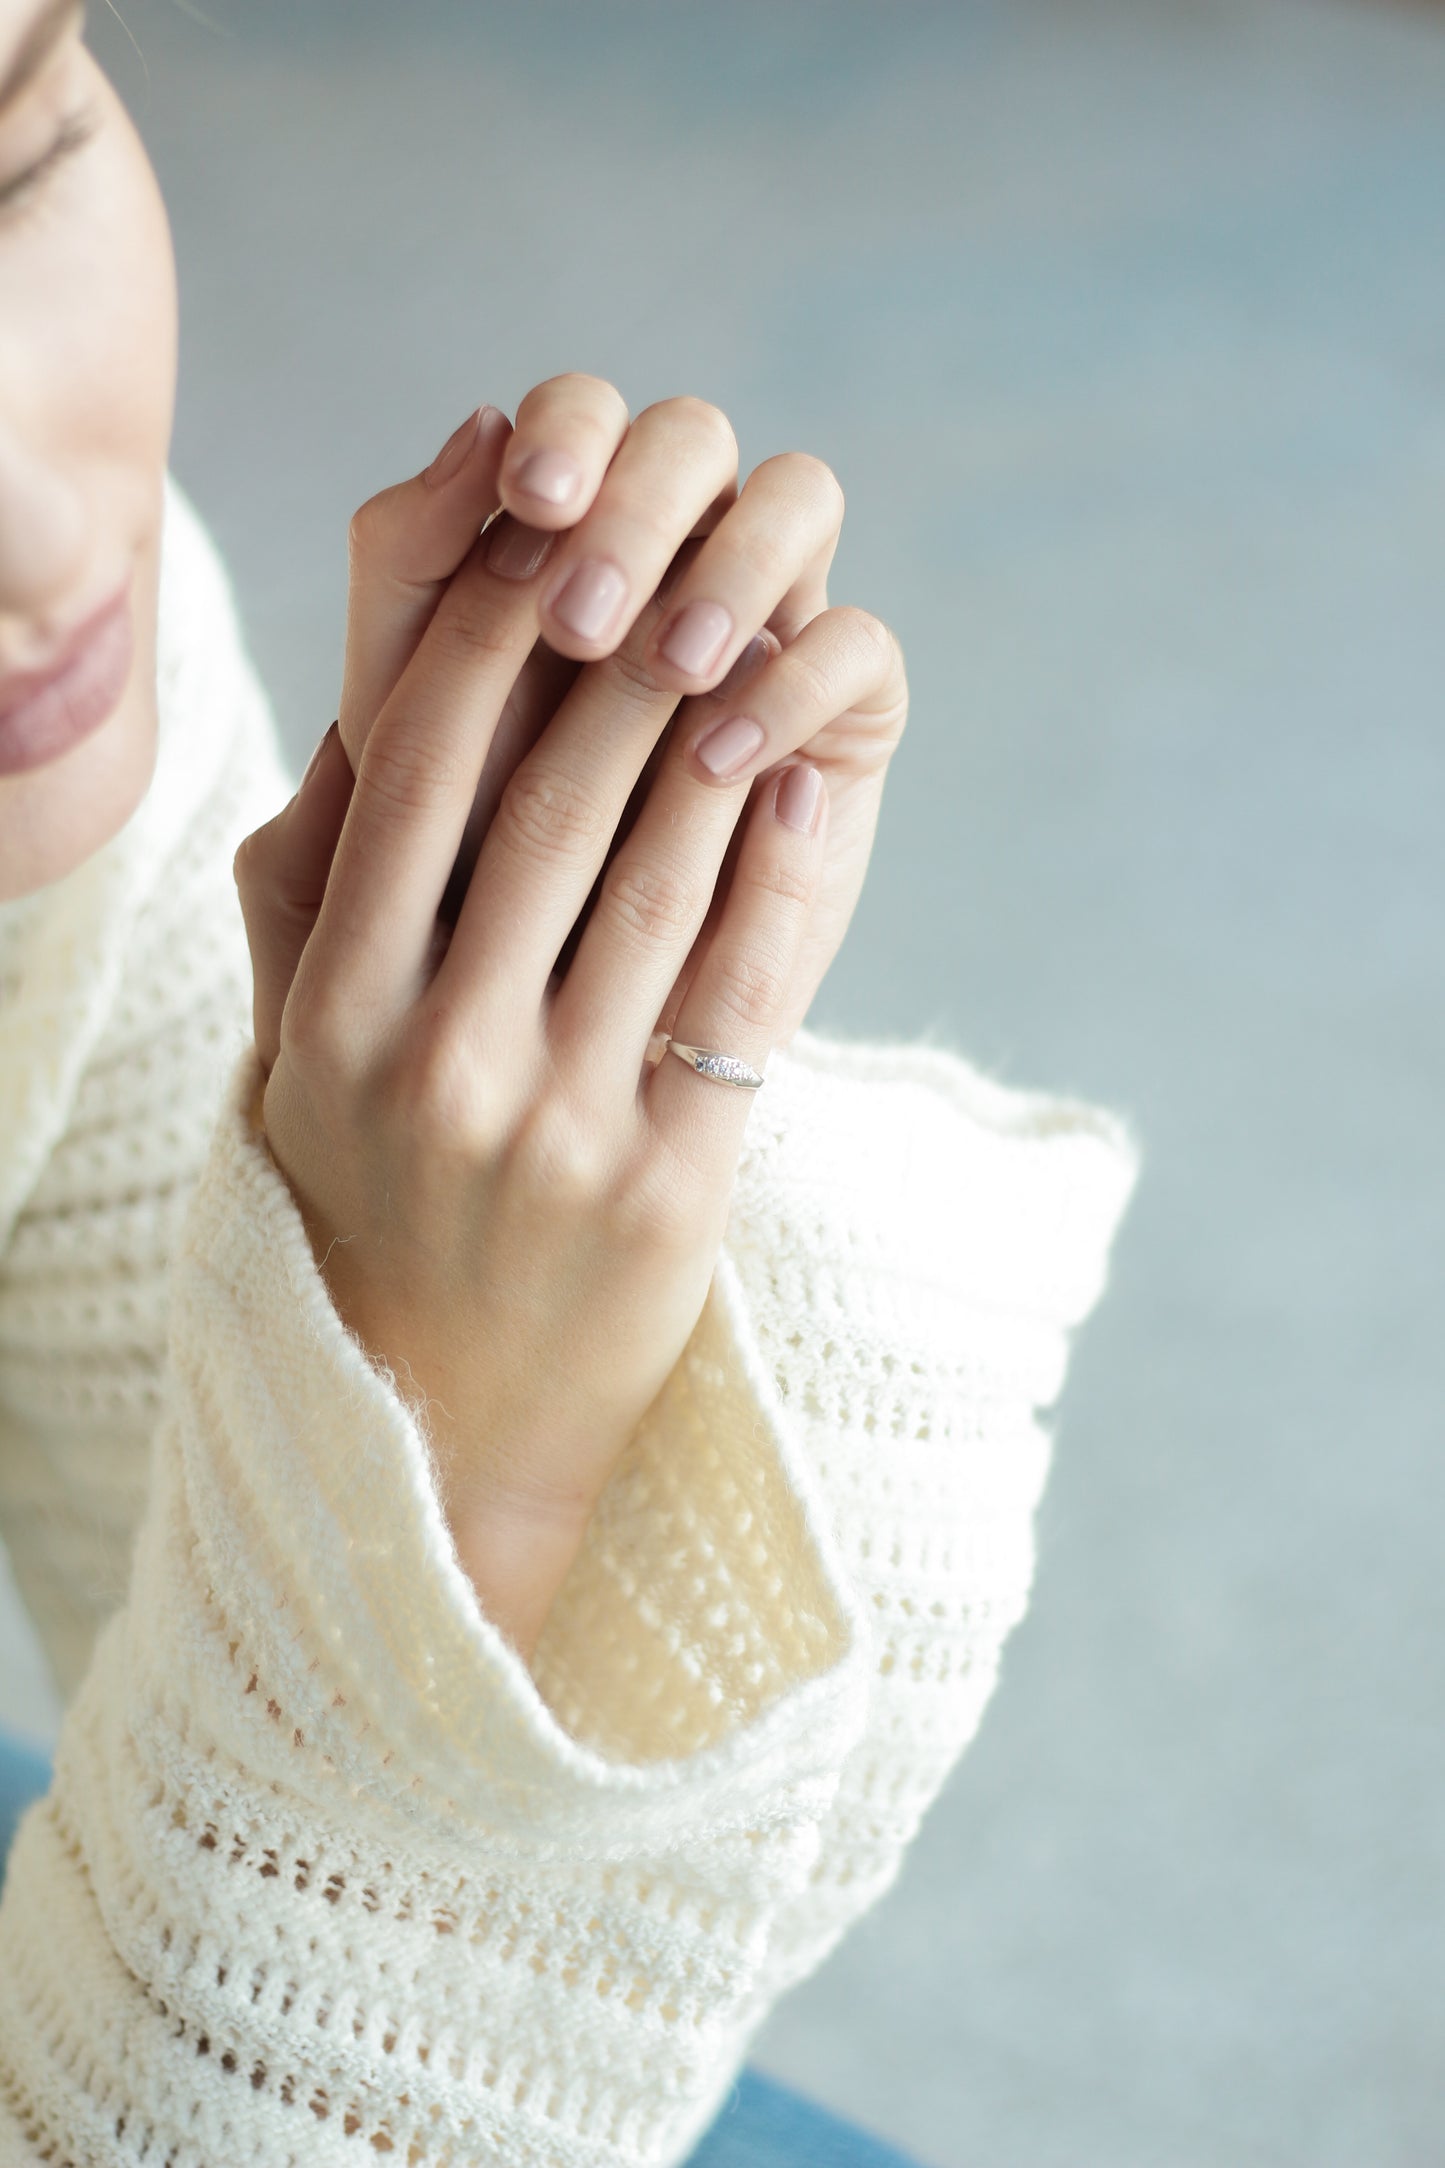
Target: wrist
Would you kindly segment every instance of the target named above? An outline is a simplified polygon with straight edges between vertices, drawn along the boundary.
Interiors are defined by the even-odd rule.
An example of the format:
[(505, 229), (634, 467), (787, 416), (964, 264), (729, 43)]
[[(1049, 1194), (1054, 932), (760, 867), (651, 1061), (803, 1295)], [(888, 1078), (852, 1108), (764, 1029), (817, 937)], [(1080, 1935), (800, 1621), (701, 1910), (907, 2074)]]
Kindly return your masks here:
[(447, 1518), (459, 1562), (473, 1588), (480, 1608), (529, 1665), (553, 1605), (581, 1548), (589, 1517), (526, 1511), (502, 1502), (469, 1501), (466, 1505), (449, 1507)]

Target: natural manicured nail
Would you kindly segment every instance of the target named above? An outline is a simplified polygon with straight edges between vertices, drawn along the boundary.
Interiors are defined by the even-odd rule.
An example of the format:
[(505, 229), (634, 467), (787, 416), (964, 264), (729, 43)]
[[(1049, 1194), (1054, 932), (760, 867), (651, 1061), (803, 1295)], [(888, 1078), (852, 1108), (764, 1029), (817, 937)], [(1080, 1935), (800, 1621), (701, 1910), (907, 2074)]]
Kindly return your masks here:
[(704, 696), (715, 700), (730, 698), (769, 658), (772, 651), (768, 640), (761, 632), (752, 638), (719, 684)]
[(734, 627), (731, 614), (720, 605), (705, 601), (694, 601), (681, 612), (659, 646), (659, 655), (679, 670), (694, 676), (707, 675), (715, 665), (733, 635)]
[(521, 581), (531, 577), (547, 560), (557, 539), (556, 535), (527, 528), (503, 513), (489, 541), (486, 557), (488, 569), (505, 578)]
[(787, 825), (805, 833), (812, 829), (822, 790), (822, 778), (819, 770), (807, 764), (796, 764), (785, 770), (776, 792), (775, 809), (778, 819)]
[(523, 458), (510, 477), (510, 485), (553, 506), (560, 506), (568, 502), (581, 485), (582, 471), (578, 462), (566, 454), (553, 450), (539, 450)]
[(477, 439), (483, 415), (489, 410), (478, 407), (453, 433), (424, 474), (424, 480), (431, 487), (441, 486), (460, 470)]
[(561, 624), (577, 638), (590, 641), (603, 638), (614, 621), (628, 592), (628, 583), (619, 568), (605, 560), (588, 558), (579, 564), (551, 603), (552, 612)]
[(731, 776), (740, 770), (764, 743), (765, 733), (761, 725), (747, 717), (733, 717), (711, 727), (694, 748), (697, 759), (709, 773), (716, 777)]

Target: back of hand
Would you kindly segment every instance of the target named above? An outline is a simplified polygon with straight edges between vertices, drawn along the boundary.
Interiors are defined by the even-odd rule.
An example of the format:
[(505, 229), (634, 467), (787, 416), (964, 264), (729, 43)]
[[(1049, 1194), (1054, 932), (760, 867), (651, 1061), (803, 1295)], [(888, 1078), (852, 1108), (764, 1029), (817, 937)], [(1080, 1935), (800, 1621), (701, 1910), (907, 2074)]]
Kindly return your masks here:
[(688, 396), (659, 402), (632, 421), (618, 392), (598, 379), (569, 374), (536, 387), (513, 427), (493, 408), (470, 418), (426, 473), (380, 493), (355, 514), (342, 711), (290, 805), (243, 843), (235, 864), (253, 960), (264, 1125), (341, 1318), (423, 1412), (457, 1553), (486, 1611), (529, 1657), (619, 1455), (689, 1339), (716, 1265), (752, 1094), (658, 1055), (658, 1033), (737, 1057), (757, 1071), (798, 1026), (847, 928), (867, 866), (883, 783), (908, 712), (902, 653), (888, 628), (858, 608), (827, 606), (826, 577), (839, 538), (843, 494), (827, 466), (802, 453), (765, 460), (739, 492), (737, 440), (720, 411)]

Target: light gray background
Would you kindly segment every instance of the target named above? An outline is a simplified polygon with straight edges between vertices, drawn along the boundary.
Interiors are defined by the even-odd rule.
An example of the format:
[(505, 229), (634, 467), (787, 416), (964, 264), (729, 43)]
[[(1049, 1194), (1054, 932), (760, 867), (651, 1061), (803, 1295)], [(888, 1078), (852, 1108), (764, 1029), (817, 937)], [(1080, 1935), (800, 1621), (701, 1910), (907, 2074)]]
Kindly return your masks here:
[[(712, 397), (734, 418), (746, 465), (796, 445), (829, 459), (850, 499), (833, 592), (889, 619), (906, 643), (915, 701), (856, 924), (810, 1018), (820, 1029), (942, 1034), (1005, 1077), (1099, 1096), (1137, 1121), (1149, 1158), (1105, 1307), (1083, 1334), (1062, 1409), (1033, 1612), (1008, 1649), (1001, 1693), (885, 1903), (769, 2023), (759, 2060), (947, 2168), (1392, 2168), (1441, 2158), (1445, 1888), (1440, 1283), (1445, 417), (1445, 19), (1381, 5), (1082, 0), (932, 5), (206, 0), (222, 38), (158, 0), (120, 0), (149, 70), (95, 0), (92, 38), (151, 146), (176, 225), (185, 327), (174, 465), (227, 551), (257, 656), (298, 763), (336, 707), (351, 509), (429, 457), (468, 408), (574, 366), (615, 380), (634, 409), (681, 389)], [(5, 1704), (43, 1733), (54, 1712), (22, 1653)]]

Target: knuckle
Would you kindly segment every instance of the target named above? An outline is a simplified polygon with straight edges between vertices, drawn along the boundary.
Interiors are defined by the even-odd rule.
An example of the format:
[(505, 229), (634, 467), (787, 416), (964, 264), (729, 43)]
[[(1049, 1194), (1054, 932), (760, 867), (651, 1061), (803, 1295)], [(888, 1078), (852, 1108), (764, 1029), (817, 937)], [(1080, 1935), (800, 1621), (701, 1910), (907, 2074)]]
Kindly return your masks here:
[(261, 877), (266, 855), (265, 827), (246, 834), (233, 854), (232, 876), (244, 904), (254, 894)]
[(625, 422), (629, 412), (626, 401), (617, 386), (608, 380), (587, 372), (564, 371), (539, 383), (522, 401), (518, 411), (517, 421), (530, 420), (537, 406), (552, 403), (546, 395), (566, 394), (574, 407), (579, 403), (594, 410), (611, 408), (614, 419), (619, 414)]
[(866, 658), (872, 686), (867, 707), (877, 729), (883, 732), (891, 744), (896, 745), (906, 726), (910, 702), (906, 662), (900, 641), (892, 628), (875, 616), (853, 606), (845, 606), (846, 630)]
[(797, 539), (785, 524), (771, 522), (754, 528), (741, 547), (750, 571), (763, 584), (770, 587), (782, 583), (791, 584), (799, 570)]
[(658, 403), (659, 411), (666, 413), (669, 419), (684, 426), (689, 433), (705, 440), (710, 447), (729, 457), (735, 457), (738, 450), (736, 436), (729, 418), (719, 407), (696, 394), (680, 394)]
[(358, 795), (392, 814), (411, 816), (430, 813), (456, 795), (462, 780), (457, 759), (442, 743), (418, 730), (380, 727), (371, 731), (354, 785)]
[(752, 948), (725, 951), (717, 957), (714, 981), (709, 989), (710, 997), (719, 1003), (728, 1024), (735, 1023), (751, 1028), (766, 1028), (781, 1009), (786, 992), (787, 979), (778, 959), (762, 949)]
[(379, 1094), (390, 1126), (410, 1139), (475, 1159), (484, 1156), (497, 1142), (484, 1065), (478, 1062), (476, 1046), (449, 1009), (440, 1006), (413, 1018), (401, 1058), (390, 1066)]
[(647, 863), (624, 856), (615, 861), (604, 882), (600, 903), (614, 924), (643, 942), (672, 941), (686, 933), (700, 914), (698, 899), (690, 883), (676, 869)]
[(872, 657), (881, 671), (891, 666), (900, 651), (891, 629), (879, 618), (855, 605), (840, 605), (838, 609), (840, 626), (855, 643)]
[(564, 371), (544, 383), (539, 389), (566, 388), (570, 390), (579, 390), (590, 395), (599, 394), (614, 401), (624, 404), (620, 390), (609, 380), (590, 372), (576, 371)]
[(764, 898), (782, 904), (805, 907), (814, 899), (816, 878), (811, 853), (805, 863), (770, 855), (762, 856), (749, 867), (746, 876), (747, 887)]
[(599, 1137), (566, 1099), (554, 1091), (541, 1094), (525, 1113), (514, 1135), (509, 1161), (526, 1192), (543, 1196), (550, 1205), (572, 1207), (598, 1199), (609, 1187), (610, 1165)]
[(395, 561), (405, 534), (404, 509), (398, 506), (398, 490), (394, 487), (379, 492), (356, 509), (348, 525), (347, 546), (351, 605), (354, 610), (364, 589), (374, 587), (408, 598), (418, 595), (435, 598), (437, 584), (434, 580), (409, 577)]
[(285, 1000), (279, 1036), (289, 1059), (314, 1090), (325, 1081), (334, 1085), (355, 1071), (357, 1063), (355, 1007), (334, 980), (307, 969), (304, 957)]
[(361, 504), (351, 516), (348, 528), (348, 555), (353, 562), (365, 559), (378, 538), (382, 517), (383, 493), (379, 493)]
[(788, 675), (795, 681), (807, 710), (832, 714), (836, 703), (837, 683), (835, 654), (806, 647), (785, 651), (782, 659)]
[(636, 701), (639, 706), (650, 707), (660, 695), (665, 696), (669, 709), (676, 703), (676, 694), (662, 687), (645, 660), (645, 636), (639, 629), (620, 647), (594, 667), (600, 668), (611, 690)]
[(817, 455), (800, 451), (788, 451), (774, 455), (762, 465), (782, 474), (801, 499), (822, 502), (834, 522), (840, 523), (845, 510), (844, 492), (833, 469)]
[(595, 803), (563, 774), (525, 764), (515, 772), (505, 788), (495, 818), (500, 823), (504, 843), (521, 856), (576, 859), (595, 851), (606, 839), (603, 816)]
[(351, 516), (348, 527), (348, 558), (351, 568), (384, 569), (384, 560), (398, 533), (397, 520), (403, 509), (405, 485), (390, 485), (375, 493), (359, 505)]
[(517, 583), (507, 583), (507, 595), (503, 601), (489, 594), (484, 607), (460, 607), (437, 613), (427, 637), (437, 643), (443, 656), (466, 672), (508, 660), (513, 647), (515, 628), (513, 621), (518, 604), (507, 608)]
[(298, 867), (279, 844), (272, 821), (243, 839), (233, 856), (232, 869), (243, 917), (250, 930), (279, 914), (296, 913), (314, 914), (319, 907), (324, 886), (304, 866)]

